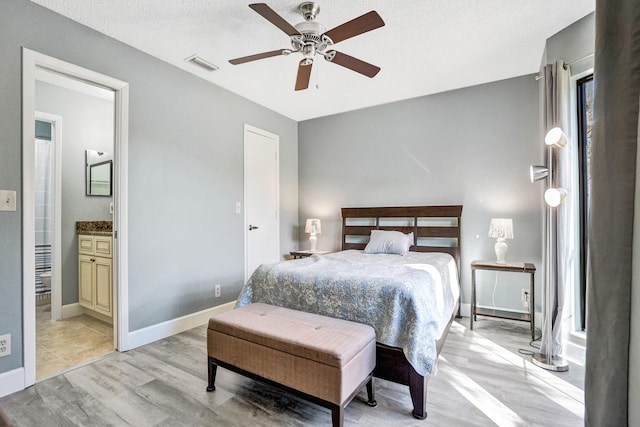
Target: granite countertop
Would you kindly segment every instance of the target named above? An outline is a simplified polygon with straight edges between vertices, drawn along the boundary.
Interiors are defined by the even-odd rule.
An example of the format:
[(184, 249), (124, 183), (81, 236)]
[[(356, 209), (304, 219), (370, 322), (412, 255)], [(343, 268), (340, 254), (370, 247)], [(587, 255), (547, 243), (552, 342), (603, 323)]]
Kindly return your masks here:
[(95, 235), (106, 235), (110, 236), (113, 234), (112, 221), (76, 221), (76, 234)]

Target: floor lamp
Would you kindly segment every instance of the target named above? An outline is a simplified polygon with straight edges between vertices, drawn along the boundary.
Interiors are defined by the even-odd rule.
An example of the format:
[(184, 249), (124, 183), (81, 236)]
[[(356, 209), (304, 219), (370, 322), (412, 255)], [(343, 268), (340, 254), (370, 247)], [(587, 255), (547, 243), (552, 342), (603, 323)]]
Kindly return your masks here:
[[(550, 308), (558, 301), (553, 297), (552, 292), (557, 292), (558, 280), (551, 281), (552, 275), (557, 274), (556, 264), (557, 260), (557, 208), (563, 203), (567, 196), (567, 190), (557, 187), (557, 181), (551, 172), (555, 165), (555, 159), (551, 150), (548, 157), (550, 168), (542, 166), (530, 166), (530, 178), (532, 183), (548, 177), (550, 186), (545, 192), (544, 197), (547, 205), (546, 230), (547, 234), (545, 251), (547, 264), (545, 281), (543, 288), (543, 296), (544, 304), (542, 329), (548, 331), (545, 337), (544, 332), (542, 338), (547, 351), (552, 354), (545, 354), (541, 352), (532, 354), (532, 363), (547, 370), (563, 372), (568, 370), (568, 364), (565, 359), (558, 355), (553, 355), (553, 320), (555, 313), (555, 308)], [(550, 130), (545, 137), (545, 142), (549, 147), (564, 148), (567, 144), (567, 137), (561, 129), (556, 127)], [(556, 285), (552, 291), (549, 287), (553, 281)]]

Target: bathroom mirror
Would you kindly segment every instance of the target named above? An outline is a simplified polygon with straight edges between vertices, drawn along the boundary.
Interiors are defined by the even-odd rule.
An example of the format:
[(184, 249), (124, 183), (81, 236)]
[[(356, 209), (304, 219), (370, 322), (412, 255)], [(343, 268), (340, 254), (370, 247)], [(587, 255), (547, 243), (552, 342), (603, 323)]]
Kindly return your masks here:
[(112, 154), (107, 152), (85, 149), (86, 169), (86, 195), (91, 196), (112, 196), (113, 159)]

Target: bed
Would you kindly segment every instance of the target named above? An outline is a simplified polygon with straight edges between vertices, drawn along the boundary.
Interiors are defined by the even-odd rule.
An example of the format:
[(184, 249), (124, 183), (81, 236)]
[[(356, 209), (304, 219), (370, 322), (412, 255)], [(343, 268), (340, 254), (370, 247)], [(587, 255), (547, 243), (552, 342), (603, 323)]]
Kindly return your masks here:
[[(459, 309), (460, 224), (462, 205), (448, 206), (379, 207), (369, 208), (342, 208), (342, 252), (271, 264), (263, 264), (253, 273), (238, 297), (237, 306), (260, 302), (369, 324), (376, 330), (377, 350), (377, 364), (373, 376), (408, 386), (413, 404), (413, 416), (420, 419), (426, 418), (427, 381), (437, 371), (437, 360), (452, 321)], [(410, 251), (402, 256), (386, 253), (363, 253), (373, 231), (376, 235), (401, 233), (409, 239)]]

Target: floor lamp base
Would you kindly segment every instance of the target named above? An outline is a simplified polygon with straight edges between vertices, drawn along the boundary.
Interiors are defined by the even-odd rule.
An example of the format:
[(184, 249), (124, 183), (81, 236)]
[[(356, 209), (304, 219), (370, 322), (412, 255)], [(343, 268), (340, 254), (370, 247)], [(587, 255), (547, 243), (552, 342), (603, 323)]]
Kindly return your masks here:
[(548, 370), (553, 371), (561, 372), (568, 371), (569, 367), (568, 362), (563, 358), (559, 356), (551, 357), (544, 355), (540, 353), (534, 353), (532, 356), (532, 363), (540, 367)]

